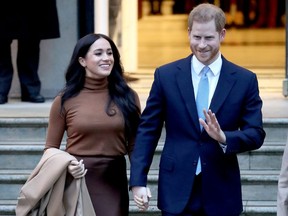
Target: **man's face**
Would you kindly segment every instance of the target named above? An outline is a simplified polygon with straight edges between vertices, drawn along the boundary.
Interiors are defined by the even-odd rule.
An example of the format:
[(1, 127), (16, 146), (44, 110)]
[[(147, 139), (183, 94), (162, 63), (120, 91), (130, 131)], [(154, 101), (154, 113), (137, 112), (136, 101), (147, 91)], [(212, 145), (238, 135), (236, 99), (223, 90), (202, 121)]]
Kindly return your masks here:
[(206, 65), (207, 65), (213, 62), (218, 56), (220, 48), (220, 44), (224, 39), (226, 31), (224, 28), (220, 33), (216, 31), (216, 28), (214, 20), (211, 20), (211, 21), (203, 23), (196, 22), (194, 21), (191, 29), (188, 30), (188, 36), (190, 44), (190, 48), (193, 53), (199, 61)]

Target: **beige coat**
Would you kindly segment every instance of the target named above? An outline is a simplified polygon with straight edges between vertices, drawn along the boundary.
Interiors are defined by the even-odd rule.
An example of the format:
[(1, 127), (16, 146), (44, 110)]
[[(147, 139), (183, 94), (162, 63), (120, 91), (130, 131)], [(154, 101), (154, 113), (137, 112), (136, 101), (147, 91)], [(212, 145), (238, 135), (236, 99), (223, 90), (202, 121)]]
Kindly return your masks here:
[(288, 214), (288, 139), (285, 147), (283, 156), (282, 160), (282, 164), (278, 182), (278, 186), (277, 205), (277, 216), (287, 216)]
[(25, 216), (29, 215), (34, 216), (75, 216), (95, 216), (93, 206), (89, 196), (85, 181), (85, 178), (75, 179), (72, 177), (67, 179), (67, 168), (71, 161), (77, 159), (68, 153), (55, 148), (51, 148), (46, 150), (41, 159), (23, 186), (20, 191), (16, 208), (16, 216)]

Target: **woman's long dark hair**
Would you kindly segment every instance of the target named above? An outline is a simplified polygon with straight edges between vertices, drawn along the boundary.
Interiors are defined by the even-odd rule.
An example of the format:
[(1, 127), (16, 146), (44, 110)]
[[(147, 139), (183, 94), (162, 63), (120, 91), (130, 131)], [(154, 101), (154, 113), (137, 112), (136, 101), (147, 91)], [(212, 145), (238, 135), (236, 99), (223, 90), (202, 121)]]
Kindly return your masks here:
[(136, 131), (139, 123), (140, 115), (140, 110), (136, 103), (135, 99), (135, 95), (132, 89), (128, 86), (124, 77), (124, 71), (120, 59), (120, 54), (114, 42), (107, 36), (103, 34), (96, 34), (92, 33), (80, 38), (75, 47), (69, 64), (65, 74), (66, 84), (64, 88), (61, 92), (62, 96), (61, 101), (61, 105), (62, 109), (65, 102), (69, 99), (76, 96), (82, 90), (84, 86), (86, 73), (84, 68), (79, 62), (79, 57), (85, 57), (91, 45), (97, 40), (101, 38), (106, 39), (109, 43), (112, 49), (114, 60), (114, 65), (112, 69), (111, 73), (108, 77), (108, 88), (110, 99), (106, 107), (106, 112), (108, 115), (112, 115), (110, 108), (113, 101), (121, 111), (124, 117), (125, 123), (125, 133), (126, 139), (136, 134)]

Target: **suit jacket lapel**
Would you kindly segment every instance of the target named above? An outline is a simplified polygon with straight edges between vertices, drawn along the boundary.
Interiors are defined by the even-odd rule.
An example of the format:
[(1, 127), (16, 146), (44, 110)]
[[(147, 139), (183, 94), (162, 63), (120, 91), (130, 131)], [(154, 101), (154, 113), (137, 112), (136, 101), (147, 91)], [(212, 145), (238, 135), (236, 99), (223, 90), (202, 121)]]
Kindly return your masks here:
[(221, 107), (229, 93), (236, 81), (236, 78), (232, 77), (235, 72), (231, 64), (223, 57), (222, 56), (223, 61), (221, 70), (220, 75), (217, 86), (215, 90), (214, 94), (209, 107), (212, 111), (212, 112), (217, 113), (217, 112)]
[(191, 55), (186, 58), (180, 63), (179, 64), (177, 68), (179, 70), (176, 74), (176, 79), (178, 86), (179, 89), (188, 112), (192, 120), (195, 125), (199, 130), (200, 132), (199, 122), (197, 113), (197, 109), (195, 99), (193, 86), (192, 82), (191, 71), (191, 59), (192, 55)]
[[(177, 68), (179, 70), (176, 74), (176, 78), (179, 89), (188, 112), (192, 120), (196, 127), (200, 131), (199, 123), (195, 98), (191, 74), (191, 60), (192, 54), (186, 58), (180, 63)], [(236, 81), (233, 75), (235, 72), (232, 65), (222, 56), (223, 61), (219, 79), (209, 108), (215, 113), (220, 109), (225, 100)]]

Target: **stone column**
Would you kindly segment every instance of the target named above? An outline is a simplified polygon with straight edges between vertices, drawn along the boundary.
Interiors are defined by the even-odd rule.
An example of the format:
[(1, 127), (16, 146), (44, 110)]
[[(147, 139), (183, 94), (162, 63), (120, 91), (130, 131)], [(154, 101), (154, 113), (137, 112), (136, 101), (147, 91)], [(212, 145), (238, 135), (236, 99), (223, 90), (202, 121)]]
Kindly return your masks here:
[(285, 79), (283, 81), (283, 94), (286, 98), (288, 95), (288, 43), (287, 39), (288, 33), (287, 34), (288, 26), (288, 15), (287, 17), (288, 11), (288, 4), (287, 0), (286, 1), (285, 7), (286, 21), (285, 25), (286, 31), (286, 55), (285, 53), (286, 59), (285, 75)]
[(107, 35), (109, 35), (109, 0), (94, 0), (94, 32), (97, 33), (101, 33)]
[(126, 73), (127, 72), (136, 72), (138, 68), (138, 51), (137, 47), (138, 43), (138, 24), (137, 26), (138, 20), (138, 2), (135, 0), (122, 0), (121, 21), (122, 22), (121, 29), (121, 35), (122, 41), (121, 52), (122, 62)]

